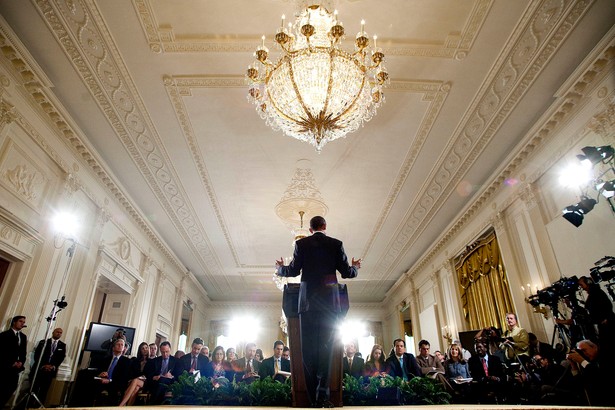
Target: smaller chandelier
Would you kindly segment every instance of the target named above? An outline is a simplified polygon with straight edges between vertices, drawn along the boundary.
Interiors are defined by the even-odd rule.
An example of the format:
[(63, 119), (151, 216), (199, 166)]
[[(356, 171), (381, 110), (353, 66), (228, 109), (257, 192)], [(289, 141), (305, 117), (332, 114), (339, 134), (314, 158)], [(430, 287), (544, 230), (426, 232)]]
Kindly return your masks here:
[(346, 52), (339, 47), (345, 33), (343, 24), (338, 21), (337, 10), (333, 14), (320, 5), (311, 5), (299, 13), (294, 23), (285, 27), (285, 16), (282, 16), (282, 23), (275, 36), (275, 41), (283, 53), (275, 64), (268, 59), (269, 51), (265, 44), (265, 36), (254, 54), (257, 61), (250, 65), (246, 74), (249, 85), (248, 100), (255, 104), (257, 112), (273, 129), (279, 129), (289, 136), (312, 144), (319, 152), (325, 144), (356, 130), (375, 115), (377, 109), (384, 101), (383, 88), (389, 81), (389, 76), (383, 65), (384, 55), (376, 43), (377, 37), (373, 37), (374, 42), (373, 49), (369, 51), (370, 40), (365, 30), (365, 22), (361, 21), (361, 30), (356, 35), (354, 52)]

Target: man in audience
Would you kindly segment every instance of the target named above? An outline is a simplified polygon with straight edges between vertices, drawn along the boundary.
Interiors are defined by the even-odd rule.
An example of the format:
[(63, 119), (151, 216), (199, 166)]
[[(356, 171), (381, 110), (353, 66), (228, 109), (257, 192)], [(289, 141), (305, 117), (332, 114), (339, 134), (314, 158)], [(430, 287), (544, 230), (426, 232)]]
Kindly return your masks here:
[(530, 357), (535, 358), (536, 354), (540, 357), (547, 357), (551, 360), (553, 360), (555, 353), (553, 348), (550, 344), (539, 341), (535, 334), (530, 332), (528, 333), (529, 339), (529, 351)]
[(523, 362), (529, 361), (529, 335), (527, 331), (519, 326), (516, 314), (512, 313), (506, 313), (506, 321), (508, 329), (504, 336), (505, 340), (500, 346), (505, 352), (507, 359), (510, 361), (515, 361), (519, 360)]
[(260, 379), (270, 376), (275, 380), (283, 382), (286, 380), (287, 376), (279, 374), (280, 371), (286, 372), (290, 372), (290, 361), (281, 357), (284, 349), (284, 344), (281, 340), (274, 341), (273, 352), (273, 356), (265, 359), (260, 363), (259, 373)]
[(227, 361), (231, 363), (238, 359), (238, 357), (236, 353), (235, 348), (231, 347), (229, 347), (226, 351), (226, 355)]
[(210, 354), (208, 345), (207, 347), (205, 344), (201, 349), (201, 350), (200, 354), (208, 358), (209, 360), (209, 354)]
[(343, 357), (343, 373), (350, 375), (356, 378), (362, 377), (363, 373), (365, 364), (364, 359), (356, 355), (357, 350), (355, 341), (349, 341), (344, 345), (345, 353), (345, 357)]
[(502, 361), (498, 357), (487, 353), (487, 342), (482, 340), (475, 341), (475, 349), (476, 355), (473, 355), (468, 362), (468, 366), (473, 379), (476, 383), (474, 393), (477, 399), (481, 403), (490, 403), (497, 402), (503, 390), (503, 384), (505, 380)]
[(572, 374), (580, 383), (584, 387), (589, 406), (611, 406), (615, 405), (615, 401), (613, 393), (610, 389), (612, 388), (612, 377), (615, 364), (612, 354), (603, 354), (597, 344), (589, 340), (583, 340), (577, 343), (576, 350), (572, 350), (567, 356), (567, 360), (571, 363)]
[(153, 404), (159, 404), (163, 402), (168, 385), (174, 382), (177, 376), (177, 359), (171, 355), (171, 344), (167, 341), (160, 343), (160, 355), (154, 359), (147, 362), (145, 366), (144, 371), (147, 381), (146, 388), (152, 394)]
[(414, 355), (410, 353), (406, 353), (406, 347), (404, 339), (395, 339), (393, 347), (395, 353), (386, 360), (387, 368), (387, 373), (393, 377), (400, 377), (404, 380), (408, 380), (414, 377), (419, 377), (423, 375)]
[(26, 317), (20, 315), (12, 318), (11, 323), (11, 328), (1, 333), (0, 334), (0, 350), (2, 353), (0, 361), (0, 375), (2, 375), (2, 380), (0, 383), (0, 408), (4, 407), (15, 391), (17, 387), (20, 373), (25, 369), (24, 365), (26, 360), (27, 336), (22, 333), (22, 329), (26, 327)]
[[(63, 333), (63, 329), (57, 328), (53, 330), (51, 338), (39, 341), (34, 354), (34, 361), (30, 375), (30, 380), (32, 384), (32, 379), (36, 372), (36, 378), (34, 387), (32, 391), (36, 394), (41, 403), (44, 403), (49, 388), (54, 377), (55, 379), (59, 367), (64, 360), (66, 355), (66, 344), (60, 340)], [(37, 363), (40, 357), (40, 363)], [(38, 372), (35, 370), (38, 366)]]
[[(98, 383), (97, 405), (116, 405), (118, 404), (122, 394), (127, 387), (129, 375), (130, 359), (123, 354), (125, 349), (125, 339), (121, 337), (115, 339), (112, 346), (112, 354), (105, 359), (102, 365), (99, 369), (100, 372), (95, 379)], [(107, 399), (104, 400), (102, 394), (105, 390), (108, 394)]]
[(208, 370), (209, 358), (200, 354), (204, 343), (201, 338), (198, 337), (193, 340), (190, 353), (183, 356), (179, 359), (177, 366), (176, 373), (180, 374), (185, 371), (191, 374), (193, 374), (199, 371), (201, 376), (205, 376)]
[(158, 350), (158, 346), (154, 343), (150, 343), (149, 346), (150, 355), (149, 353), (149, 359), (155, 359), (157, 356)]
[(290, 361), (290, 348), (288, 346), (284, 346), (283, 352), (282, 354), (282, 358), (286, 359)]
[(419, 343), (419, 354), (416, 358), (423, 376), (432, 378), (437, 380), (450, 392), (454, 391), (445, 376), (445, 370), (441, 361), (435, 356), (430, 354), (430, 343), (426, 340), (421, 340)]
[(236, 373), (236, 380), (240, 381), (244, 381), (249, 383), (255, 380), (254, 379), (259, 377), (258, 372), (259, 372), (260, 364), (255, 358), (257, 348), (255, 343), (250, 342), (246, 344), (245, 349), (245, 357), (238, 359), (233, 362), (233, 369)]

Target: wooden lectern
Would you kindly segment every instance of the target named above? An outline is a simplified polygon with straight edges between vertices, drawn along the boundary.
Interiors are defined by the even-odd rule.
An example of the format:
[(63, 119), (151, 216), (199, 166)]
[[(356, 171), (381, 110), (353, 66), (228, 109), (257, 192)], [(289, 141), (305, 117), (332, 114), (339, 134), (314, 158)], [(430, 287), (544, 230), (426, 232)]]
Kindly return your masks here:
[[(300, 321), (298, 311), (299, 283), (292, 283), (285, 285), (283, 295), (283, 310), (287, 319), (290, 352), (291, 358), (292, 407), (309, 407), (310, 403), (306, 389), (302, 355), (300, 328)], [(342, 369), (343, 347), (342, 343), (337, 343), (334, 348), (333, 355), (334, 359), (332, 363), (330, 385), (330, 401), (337, 407), (343, 407), (342, 392), (342, 387), (343, 373)], [(347, 288), (345, 284), (338, 284), (339, 289), (341, 308), (340, 318), (345, 317), (349, 307)]]

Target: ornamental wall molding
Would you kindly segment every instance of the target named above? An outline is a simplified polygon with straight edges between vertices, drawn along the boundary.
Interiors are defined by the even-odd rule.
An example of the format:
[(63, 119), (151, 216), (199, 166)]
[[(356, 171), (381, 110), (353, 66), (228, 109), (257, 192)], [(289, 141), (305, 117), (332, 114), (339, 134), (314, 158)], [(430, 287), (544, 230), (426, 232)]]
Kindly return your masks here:
[[(159, 24), (150, 0), (132, 0), (135, 10), (140, 20), (144, 35), (148, 42), (151, 51), (155, 53), (220, 53), (224, 52), (247, 53), (253, 53), (254, 45), (261, 40), (257, 37), (241, 37), (232, 35), (208, 36), (201, 35), (187, 36), (177, 36), (172, 26)], [(486, 19), (494, 0), (475, 0), (465, 25), (460, 32), (449, 33), (444, 39), (435, 39), (428, 44), (404, 42), (383, 38), (383, 50), (386, 55), (406, 57), (428, 57), (461, 60), (467, 56)], [(351, 47), (354, 43), (349, 39), (345, 41)]]
[[(392, 275), (401, 258), (414, 243), (413, 239), (419, 237), (418, 233), (426, 228), (474, 162), (496, 132), (501, 126), (590, 6), (591, 1), (561, 2), (547, 0), (540, 2), (532, 2), (509, 42), (503, 49), (500, 56), (452, 138), (446, 151), (425, 183), (408, 211), (408, 216), (388, 245), (389, 250), (376, 264), (374, 275), (385, 280)], [(412, 275), (421, 270), (446, 242), (440, 241), (411, 269)], [(467, 220), (466, 214), (443, 236), (448, 240)], [(481, 206), (501, 186), (493, 184), (486, 193), (477, 199)], [(517, 157), (522, 161), (529, 152), (524, 152)], [(531, 152), (534, 146), (525, 146)], [(498, 178), (499, 185), (505, 181)], [(469, 209), (479, 209), (473, 206)]]
[[(178, 270), (183, 271), (183, 266), (176, 257), (162, 241), (157, 236), (147, 221), (122, 191), (97, 158), (82, 141), (83, 139), (64, 116), (64, 113), (56, 108), (56, 101), (49, 89), (50, 81), (43, 76), (41, 77), (42, 70), (36, 65), (18, 41), (16, 36), (4, 22), (0, 22), (0, 54), (7, 59), (15, 70), (15, 78), (22, 79), (21, 85), (33, 101), (32, 106), (40, 110), (47, 121), (72, 150), (74, 155), (85, 163), (117, 202), (131, 218), (137, 226), (156, 247), (165, 258), (172, 262)], [(33, 140), (66, 174), (70, 174), (70, 169), (68, 165), (63, 159), (19, 112), (15, 112), (15, 120)], [(81, 191), (98, 206), (102, 207), (102, 201), (82, 183), (78, 182)], [(127, 229), (121, 227), (125, 234)]]

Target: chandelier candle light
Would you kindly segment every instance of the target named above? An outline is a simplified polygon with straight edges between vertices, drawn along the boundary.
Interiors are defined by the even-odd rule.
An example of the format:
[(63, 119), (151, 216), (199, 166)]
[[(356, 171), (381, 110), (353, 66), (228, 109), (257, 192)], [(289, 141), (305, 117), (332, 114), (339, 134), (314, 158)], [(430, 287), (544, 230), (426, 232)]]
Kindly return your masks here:
[(361, 29), (356, 35), (354, 52), (350, 53), (339, 48), (345, 32), (342, 22), (338, 21), (337, 10), (333, 14), (321, 5), (311, 5), (299, 13), (294, 25), (290, 23), (285, 28), (285, 15), (275, 37), (275, 41), (283, 53), (275, 64), (269, 60), (269, 51), (265, 44), (265, 36), (254, 54), (257, 60), (249, 66), (246, 77), (249, 83), (248, 100), (255, 104), (257, 112), (273, 129), (280, 129), (288, 136), (311, 143), (319, 153), (326, 143), (345, 136), (373, 117), (378, 107), (384, 102), (383, 87), (389, 83), (389, 76), (383, 64), (384, 54), (376, 44), (376, 35), (371, 53), (368, 49), (370, 41), (365, 30), (365, 21), (361, 21)]

